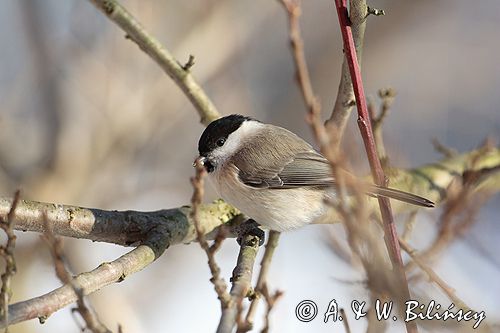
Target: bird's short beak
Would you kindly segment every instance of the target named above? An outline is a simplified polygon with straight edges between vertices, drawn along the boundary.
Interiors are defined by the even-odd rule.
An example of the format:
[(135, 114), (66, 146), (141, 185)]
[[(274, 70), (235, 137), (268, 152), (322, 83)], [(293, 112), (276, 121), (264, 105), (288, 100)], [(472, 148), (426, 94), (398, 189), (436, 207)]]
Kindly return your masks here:
[(202, 166), (205, 166), (205, 161), (206, 163), (207, 158), (203, 156), (199, 156), (198, 159), (197, 157), (193, 163), (193, 167), (196, 167), (198, 164)]

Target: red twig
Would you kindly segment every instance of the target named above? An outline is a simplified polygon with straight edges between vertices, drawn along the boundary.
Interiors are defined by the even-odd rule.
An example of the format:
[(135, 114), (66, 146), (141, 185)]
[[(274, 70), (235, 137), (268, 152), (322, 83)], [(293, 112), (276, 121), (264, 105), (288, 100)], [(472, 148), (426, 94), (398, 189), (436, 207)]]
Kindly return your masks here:
[[(382, 186), (386, 186), (387, 181), (376, 150), (375, 142), (363, 87), (361, 73), (358, 61), (348, 15), (346, 0), (335, 0), (335, 4), (339, 20), (340, 28), (342, 33), (345, 55), (348, 63), (351, 79), (352, 80), (358, 113), (358, 123), (365, 147), (371, 170), (375, 183)], [(379, 197), (378, 200), (382, 217), (386, 244), (393, 267), (398, 275), (405, 297), (410, 298), (409, 290), (403, 266), (398, 238), (392, 214), (389, 200), (386, 198)], [(415, 323), (407, 323), (406, 327), (408, 332), (417, 332), (417, 328)]]

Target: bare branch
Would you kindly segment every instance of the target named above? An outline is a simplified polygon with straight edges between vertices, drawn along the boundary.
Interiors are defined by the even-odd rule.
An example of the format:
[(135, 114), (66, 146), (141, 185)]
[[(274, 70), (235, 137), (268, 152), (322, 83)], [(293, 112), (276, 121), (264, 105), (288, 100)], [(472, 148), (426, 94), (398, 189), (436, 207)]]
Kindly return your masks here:
[(50, 226), (46, 221), (46, 230), (44, 234), (44, 238), (49, 246), (54, 262), (56, 274), (63, 284), (70, 285), (77, 296), (77, 301), (76, 299), (77, 306), (76, 311), (79, 312), (86, 324), (86, 328), (95, 333), (111, 333), (111, 331), (102, 324), (95, 313), (93, 313), (85, 303), (82, 289), (72, 277), (65, 267), (66, 260), (63, 251), (63, 247), (61, 239), (55, 237)]
[(301, 8), (298, 0), (280, 0), (287, 13), (289, 25), (289, 34), (293, 57), (297, 75), (297, 81), (305, 103), (308, 114), (307, 120), (310, 124), (321, 150), (323, 154), (328, 154), (326, 149), (329, 139), (325, 129), (321, 122), (321, 107), (319, 102), (313, 91), (309, 73), (304, 53), (303, 45), (304, 45), (301, 35), (299, 24), (299, 18), (301, 14)]
[(260, 238), (258, 236), (250, 234), (243, 235), (241, 242), (239, 255), (237, 260), (237, 264), (233, 271), (231, 282), (232, 282), (232, 287), (230, 293), (231, 299), (226, 308), (222, 309), (222, 313), (219, 324), (217, 329), (217, 333), (230, 333), (236, 324), (242, 325), (240, 317), (241, 315), (243, 299), (248, 295), (251, 289), (251, 281), (255, 259), (257, 254), (260, 242)]
[(15, 212), (20, 198), (20, 191), (18, 190), (15, 194), (9, 211), (6, 218), (0, 218), (0, 226), (5, 232), (7, 237), (7, 241), (6, 245), (1, 247), (2, 255), (6, 263), (5, 268), (5, 272), (1, 275), (2, 285), (0, 293), (0, 317), (6, 328), (4, 332), (8, 331), (7, 324), (9, 321), (9, 316), (8, 307), (12, 295), (11, 284), (12, 278), (17, 270), (13, 251), (16, 243), (16, 237), (14, 233)]
[[(271, 262), (273, 254), (278, 244), (280, 233), (276, 231), (271, 230), (269, 233), (268, 240), (266, 245), (264, 254), (262, 260), (260, 264), (261, 267), (254, 292), (253, 298), (246, 316), (245, 330), (251, 330), (253, 327), (255, 312), (257, 308), (260, 297), (263, 295), (264, 289), (268, 294), (267, 287), (267, 277)], [(268, 309), (269, 311), (272, 307), (268, 302)]]
[(340, 314), (343, 319), (342, 321), (343, 323), (344, 328), (346, 333), (351, 333), (350, 327), (349, 325), (347, 316), (344, 309), (342, 307), (340, 310)]
[(380, 89), (377, 94), (382, 101), (378, 114), (376, 114), (373, 104), (371, 103), (368, 104), (368, 110), (372, 124), (374, 139), (376, 146), (379, 158), (381, 162), (384, 169), (388, 166), (388, 155), (387, 155), (383, 138), (382, 127), (383, 122), (387, 116), (389, 110), (393, 103), (394, 99), (396, 95), (396, 91), (391, 88), (385, 89)]
[(382, 16), (386, 14), (385, 11), (386, 10), (373, 8), (368, 6), (367, 8), (368, 14), (376, 16)]
[[(123, 281), (128, 276), (141, 270), (154, 261), (156, 257), (155, 252), (150, 246), (142, 245), (133, 250), (110, 263), (104, 263), (92, 271), (80, 274), (74, 278), (74, 282), (80, 286), (83, 295), (88, 295), (110, 284)], [(9, 325), (36, 318), (43, 322), (54, 312), (68, 305), (77, 301), (78, 297), (70, 283), (65, 285), (44, 295), (28, 300), (13, 304), (9, 306)], [(6, 327), (2, 322), (1, 327)]]
[(195, 162), (196, 172), (196, 176), (190, 179), (194, 189), (191, 201), (192, 205), (191, 217), (193, 220), (195, 225), (198, 242), (207, 255), (208, 263), (212, 276), (210, 280), (213, 284), (218, 297), (221, 302), (221, 306), (223, 310), (228, 307), (228, 304), (230, 300), (230, 296), (227, 291), (227, 286), (225, 281), (220, 276), (220, 269), (215, 260), (214, 255), (221, 242), (215, 243), (217, 246), (210, 247), (205, 237), (206, 232), (203, 228), (199, 219), (199, 207), (202, 201), (204, 193), (204, 176), (206, 175), (206, 171), (203, 165), (198, 160)]
[[(44, 203), (26, 200), (20, 200), (14, 218), (16, 230), (33, 231), (43, 233), (45, 229), (43, 218), (44, 211), (56, 235), (93, 240), (127, 246), (134, 246), (144, 243), (149, 243), (154, 248), (154, 241), (165, 242), (171, 245), (193, 242), (196, 238), (196, 233), (190, 213), (192, 209), (188, 206), (149, 212), (104, 210), (65, 205)], [(207, 233), (219, 226), (231, 220), (240, 214), (238, 210), (221, 201), (217, 201), (211, 204), (201, 205), (199, 211), (200, 218)], [(10, 209), (12, 200), (8, 198), (0, 198), (0, 217), (5, 217)]]
[(276, 303), (283, 295), (283, 291), (277, 290), (272, 294), (270, 294), (267, 285), (267, 283), (264, 283), (262, 289), (262, 295), (263, 295), (266, 302), (267, 309), (265, 315), (265, 325), (263, 329), (262, 328), (261, 333), (268, 333), (270, 328), (270, 314)]
[(470, 308), (455, 294), (455, 290), (447, 284), (444, 280), (439, 277), (437, 273), (423, 261), (417, 253), (417, 251), (410, 246), (404, 239), (400, 238), (399, 241), (402, 249), (409, 254), (415, 264), (419, 266), (427, 275), (430, 281), (434, 282), (448, 297), (450, 300), (460, 308), (469, 310)]
[[(480, 209), (492, 195), (487, 191), (472, 192), (471, 184), (466, 181), (460, 185), (458, 180), (451, 184), (447, 194), (448, 199), (444, 207), (443, 212), (439, 221), (439, 227), (437, 235), (429, 247), (421, 252), (418, 257), (422, 260), (431, 261), (435, 258), (458, 237), (464, 234), (475, 222)], [(406, 270), (409, 271), (414, 267), (415, 262), (411, 262), (406, 265)]]
[(416, 222), (416, 218), (418, 211), (419, 210), (414, 210), (409, 213), (408, 219), (407, 217), (405, 224), (405, 228), (403, 232), (402, 239), (407, 242), (410, 238), (415, 226)]
[(434, 138), (432, 139), (432, 143), (433, 145), (435, 150), (440, 153), (444, 156), (448, 158), (451, 158), (459, 154), (458, 153), (455, 149), (454, 149), (447, 147), (443, 144), (436, 138)]
[(195, 57), (191, 55), (190, 53), (188, 61), (181, 67), (186, 71), (190, 71), (190, 69), (194, 66), (195, 62)]
[(114, 22), (126, 33), (126, 37), (132, 40), (162, 68), (176, 83), (188, 98), (196, 109), (201, 119), (201, 123), (207, 125), (212, 121), (220, 117), (219, 113), (212, 102), (192, 76), (189, 70), (191, 66), (184, 68), (173, 56), (158, 40), (148, 33), (140, 23), (122, 6), (116, 0), (89, 0), (111, 20)]

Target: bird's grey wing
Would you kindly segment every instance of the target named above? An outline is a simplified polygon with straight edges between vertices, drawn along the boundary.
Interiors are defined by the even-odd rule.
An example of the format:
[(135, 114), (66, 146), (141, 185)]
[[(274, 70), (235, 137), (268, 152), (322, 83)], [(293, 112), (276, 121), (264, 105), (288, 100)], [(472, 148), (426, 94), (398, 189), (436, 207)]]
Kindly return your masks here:
[(246, 185), (258, 188), (281, 189), (303, 187), (328, 187), (334, 184), (330, 166), (324, 157), (311, 149), (288, 156), (279, 163), (258, 163), (261, 167), (254, 169), (239, 170), (239, 176), (241, 181)]
[(283, 183), (281, 187), (269, 187), (272, 188), (283, 188), (306, 187), (329, 187), (334, 185), (334, 180), (329, 162), (320, 154), (314, 151), (297, 153), (293, 160), (284, 167), (278, 174)]
[(243, 183), (249, 186), (257, 188), (269, 188), (276, 189), (312, 186), (331, 186), (333, 181), (329, 165), (325, 158), (314, 150), (308, 143), (293, 133), (281, 127), (268, 125), (251, 139), (246, 140), (238, 152), (234, 154), (230, 162), (238, 169), (238, 176)]
[[(248, 186), (256, 188), (281, 189), (307, 187), (326, 187), (335, 186), (335, 181), (332, 175), (329, 163), (325, 158), (304, 141), (292, 133), (282, 128), (274, 127), (271, 133), (264, 133), (257, 139), (258, 145), (253, 141), (247, 145), (233, 158), (232, 162), (238, 170), (238, 175), (241, 181)], [(398, 190), (370, 184), (366, 184), (366, 195), (387, 197), (412, 204), (427, 207), (433, 207), (434, 203), (425, 198), (413, 194)], [(261, 147), (266, 147), (267, 151), (262, 155)], [(345, 176), (352, 177), (347, 172)]]

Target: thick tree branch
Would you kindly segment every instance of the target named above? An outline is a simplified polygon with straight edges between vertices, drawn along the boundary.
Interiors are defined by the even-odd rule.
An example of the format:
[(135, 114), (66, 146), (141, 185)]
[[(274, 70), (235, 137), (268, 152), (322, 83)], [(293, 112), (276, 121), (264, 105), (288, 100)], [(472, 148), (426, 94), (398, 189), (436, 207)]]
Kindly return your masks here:
[[(191, 208), (187, 206), (150, 212), (128, 211), (114, 211), (84, 208), (75, 206), (52, 204), (26, 200), (20, 200), (14, 218), (16, 230), (44, 232), (43, 215), (46, 211), (48, 221), (52, 227), (55, 235), (87, 239), (127, 246), (135, 246), (146, 243), (154, 248), (161, 243), (165, 242), (168, 246), (176, 244), (191, 242), (196, 239), (194, 224), (190, 215)], [(208, 233), (220, 225), (229, 221), (236, 216), (240, 214), (238, 210), (221, 201), (210, 204), (201, 205), (199, 213), (200, 219), (203, 223), (204, 230)], [(9, 210), (12, 202), (11, 198), (0, 198), (0, 217), (5, 217)]]
[[(110, 263), (103, 263), (91, 272), (83, 273), (75, 277), (73, 281), (80, 287), (83, 295), (88, 295), (110, 284), (123, 281), (127, 277), (132, 274), (141, 270), (154, 261), (156, 257), (155, 251), (151, 248), (145, 245), (141, 245), (133, 250)], [(41, 296), (25, 301), (13, 304), (9, 306), (9, 325), (32, 319), (37, 318), (42, 322), (48, 318), (54, 312), (78, 300), (78, 296), (70, 283), (65, 285), (53, 291)], [(5, 327), (3, 322), (0, 327)]]
[(212, 121), (220, 117), (219, 113), (212, 102), (195, 80), (190, 71), (191, 66), (182, 66), (173, 56), (158, 40), (148, 33), (140, 23), (122, 6), (116, 0), (90, 0), (93, 4), (105, 14), (108, 18), (114, 22), (127, 34), (126, 37), (132, 40), (162, 68), (176, 83), (188, 98), (196, 109), (201, 119), (201, 123), (207, 125)]

